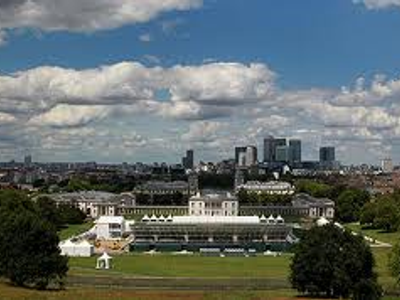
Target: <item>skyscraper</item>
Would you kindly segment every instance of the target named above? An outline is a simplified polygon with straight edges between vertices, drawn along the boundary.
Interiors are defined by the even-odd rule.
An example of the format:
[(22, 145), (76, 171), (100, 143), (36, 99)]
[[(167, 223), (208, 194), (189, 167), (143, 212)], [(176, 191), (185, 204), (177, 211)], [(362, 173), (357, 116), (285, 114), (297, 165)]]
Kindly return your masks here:
[(285, 145), (278, 145), (280, 146), (276, 146), (275, 151), (275, 161), (278, 162), (287, 162), (288, 160), (288, 150), (289, 150), (287, 146)]
[(257, 148), (254, 146), (247, 146), (246, 149), (246, 158), (245, 165), (248, 166), (254, 166), (257, 162)]
[(291, 165), (302, 162), (301, 161), (302, 153), (302, 149), (301, 140), (296, 140), (292, 139), (294, 140), (289, 140), (289, 147), (288, 160)]
[(275, 152), (275, 148), (274, 137), (272, 136), (268, 136), (268, 137), (264, 139), (264, 161), (267, 162), (273, 162), (274, 160)]
[(193, 169), (194, 165), (194, 151), (192, 150), (187, 150), (186, 152), (186, 156), (182, 158), (182, 164), (185, 169)]
[(335, 162), (335, 147), (321, 147), (319, 152), (320, 156), (320, 163), (331, 163)]
[(286, 139), (284, 138), (275, 139), (273, 136), (268, 136), (268, 137), (264, 139), (264, 161), (267, 162), (273, 162), (277, 161), (276, 158), (276, 148), (280, 146), (286, 146)]
[(32, 162), (32, 156), (30, 155), (26, 155), (24, 158), (24, 163), (26, 167), (27, 165), (27, 167), (31, 166)]
[(238, 166), (240, 162), (240, 157), (242, 156), (241, 153), (246, 153), (246, 147), (235, 147), (235, 162)]

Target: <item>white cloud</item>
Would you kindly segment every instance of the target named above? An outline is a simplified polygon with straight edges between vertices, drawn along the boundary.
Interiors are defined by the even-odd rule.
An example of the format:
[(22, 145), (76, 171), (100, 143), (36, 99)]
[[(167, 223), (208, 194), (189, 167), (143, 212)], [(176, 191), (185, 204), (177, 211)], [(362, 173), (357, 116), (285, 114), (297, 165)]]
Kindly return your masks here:
[(115, 0), (111, 1), (107, 0), (70, 0), (66, 1), (58, 0), (3, 0), (0, 4), (0, 20), (1, 28), (34, 28), (41, 29), (45, 31), (55, 31), (64, 30), (80, 32), (87, 32), (107, 29), (111, 29), (130, 24), (146, 22), (156, 17), (162, 13), (175, 10), (187, 10), (200, 7), (202, 4), (202, 0)]
[[(321, 145), (328, 143), (338, 146), (357, 148), (359, 143), (377, 150), (388, 149), (391, 141), (400, 140), (400, 79), (387, 80), (382, 76), (377, 76), (367, 85), (368, 80), (361, 78), (351, 87), (334, 90), (321, 89), (297, 90), (284, 90), (279, 88), (275, 81), (276, 74), (264, 64), (251, 64), (215, 62), (189, 66), (148, 67), (136, 62), (123, 62), (112, 65), (83, 70), (77, 70), (46, 66), (0, 76), (0, 124), (5, 124), (14, 130), (0, 129), (0, 141), (2, 136), (17, 148), (40, 147), (42, 140), (45, 146), (62, 148), (63, 143), (56, 133), (76, 127), (81, 129), (96, 128), (96, 132), (85, 139), (74, 139), (71, 148), (78, 148), (81, 141), (88, 151), (94, 151), (95, 147), (104, 147), (110, 155), (123, 152), (130, 146), (156, 152), (161, 135), (166, 148), (177, 153), (189, 145), (215, 155), (230, 154), (235, 145), (261, 142), (263, 137), (269, 134), (303, 139), (305, 147), (311, 154)], [(101, 127), (114, 128), (122, 130), (128, 126), (136, 135), (127, 135), (117, 131), (104, 135)], [(174, 127), (186, 124), (189, 129), (180, 138), (177, 133), (166, 132), (165, 128)], [(142, 129), (134, 129), (136, 118), (142, 119)], [(169, 96), (158, 100), (160, 92)], [(115, 151), (110, 144), (114, 144)]]
[(212, 142), (216, 139), (218, 131), (221, 130), (224, 125), (223, 123), (211, 121), (199, 121), (191, 124), (190, 125), (189, 131), (182, 135), (182, 140), (185, 142), (198, 142), (205, 143)]
[(91, 122), (101, 119), (107, 116), (110, 111), (108, 107), (104, 106), (91, 106), (71, 105), (61, 104), (46, 112), (42, 114), (35, 116), (27, 123), (31, 125), (42, 126), (65, 127), (72, 127), (86, 125)]
[(7, 36), (5, 31), (1, 30), (0, 31), (0, 47), (6, 44), (7, 42)]
[(400, 6), (400, 0), (353, 0), (354, 3), (359, 4), (357, 3), (362, 3), (369, 9), (382, 9), (395, 6)]
[(141, 35), (140, 34), (139, 39), (140, 41), (146, 43), (153, 41), (153, 37), (150, 35), (152, 34), (146, 33)]

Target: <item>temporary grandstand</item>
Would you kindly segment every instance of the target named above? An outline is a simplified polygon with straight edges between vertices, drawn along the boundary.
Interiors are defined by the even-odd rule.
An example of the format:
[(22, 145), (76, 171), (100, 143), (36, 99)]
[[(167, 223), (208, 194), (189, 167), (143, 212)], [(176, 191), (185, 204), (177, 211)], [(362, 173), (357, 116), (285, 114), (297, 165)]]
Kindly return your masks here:
[(271, 215), (268, 222), (266, 218), (261, 218), (257, 216), (175, 216), (167, 222), (158, 218), (157, 222), (153, 215), (149, 222), (149, 217), (143, 218), (142, 222), (137, 222), (130, 226), (131, 233), (134, 238), (130, 248), (133, 251), (148, 251), (152, 250), (162, 252), (189, 251), (205, 253), (248, 253), (263, 252), (267, 250), (279, 251), (283, 251), (292, 243), (297, 240), (293, 235), (291, 226), (284, 223), (283, 219), (279, 216), (271, 223)]

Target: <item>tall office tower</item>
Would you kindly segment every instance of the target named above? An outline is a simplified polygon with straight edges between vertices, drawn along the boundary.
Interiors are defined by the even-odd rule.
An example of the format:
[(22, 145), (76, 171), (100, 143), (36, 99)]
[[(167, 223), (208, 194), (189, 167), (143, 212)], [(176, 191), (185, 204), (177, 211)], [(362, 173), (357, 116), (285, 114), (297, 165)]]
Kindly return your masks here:
[(191, 148), (189, 151), (188, 149), (186, 153), (187, 161), (187, 165), (188, 169), (193, 169), (194, 165), (194, 152)]
[(394, 168), (392, 159), (390, 158), (387, 158), (383, 159), (381, 164), (382, 170), (382, 172), (387, 174), (392, 173)]
[(186, 152), (186, 156), (182, 158), (182, 164), (185, 169), (193, 169), (194, 165), (194, 151), (192, 150), (187, 150)]
[(301, 162), (302, 150), (301, 140), (289, 140), (289, 147), (288, 160), (291, 165)]
[(335, 147), (321, 147), (319, 153), (320, 159), (320, 163), (331, 163), (335, 162)]
[(275, 161), (278, 162), (287, 162), (288, 160), (288, 153), (289, 148), (285, 145), (280, 145), (282, 146), (276, 146), (275, 151)]
[(254, 146), (247, 146), (246, 149), (246, 158), (245, 165), (248, 166), (254, 166), (257, 162), (257, 148)]
[(26, 155), (24, 158), (24, 162), (25, 166), (29, 166), (27, 167), (31, 166), (32, 162), (32, 156), (30, 155)]
[(239, 152), (239, 154), (237, 166), (242, 167), (246, 166), (246, 152)]
[(276, 139), (272, 136), (270, 136), (264, 139), (264, 161), (269, 162), (275, 162), (277, 161), (276, 156), (276, 148), (280, 146), (286, 146), (286, 139), (284, 138)]
[(235, 162), (238, 166), (240, 162), (239, 158), (243, 155), (240, 153), (246, 153), (246, 147), (235, 147)]
[(274, 161), (275, 151), (275, 140), (273, 136), (268, 136), (268, 137), (264, 139), (264, 161), (267, 162), (272, 162)]

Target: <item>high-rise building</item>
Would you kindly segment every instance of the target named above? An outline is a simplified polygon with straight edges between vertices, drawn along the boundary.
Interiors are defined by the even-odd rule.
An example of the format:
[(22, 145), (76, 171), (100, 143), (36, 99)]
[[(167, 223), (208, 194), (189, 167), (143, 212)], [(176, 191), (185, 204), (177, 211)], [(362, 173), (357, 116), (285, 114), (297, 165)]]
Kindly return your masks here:
[(254, 166), (257, 162), (257, 148), (254, 146), (247, 146), (246, 149), (246, 158), (245, 165), (248, 166)]
[(185, 169), (193, 169), (194, 165), (194, 151), (192, 150), (187, 150), (186, 152), (186, 156), (182, 158), (182, 164)]
[(287, 162), (288, 160), (288, 153), (289, 148), (285, 145), (278, 145), (280, 146), (276, 146), (275, 151), (275, 161), (278, 162)]
[(31, 166), (32, 162), (32, 156), (30, 155), (26, 155), (24, 158), (24, 162), (25, 166)]
[(288, 160), (291, 165), (293, 165), (301, 162), (302, 154), (302, 147), (301, 140), (289, 140), (289, 147)]
[(267, 162), (273, 162), (277, 161), (276, 156), (276, 148), (280, 146), (286, 146), (286, 139), (284, 138), (275, 139), (273, 136), (268, 136), (268, 137), (264, 139), (264, 161)]
[(241, 161), (240, 162), (240, 157), (242, 157), (241, 153), (246, 153), (246, 147), (235, 147), (235, 162), (238, 166), (239, 165)]
[(268, 137), (264, 139), (264, 161), (267, 162), (272, 162), (274, 161), (275, 151), (274, 137), (272, 136), (268, 136)]
[(242, 167), (246, 166), (246, 152), (239, 152), (239, 156), (237, 166)]
[(319, 151), (320, 161), (320, 163), (331, 163), (335, 162), (335, 147), (321, 147)]
[(382, 171), (382, 172), (387, 174), (392, 173), (394, 168), (392, 159), (390, 158), (386, 158), (382, 160), (382, 165), (381, 163)]

